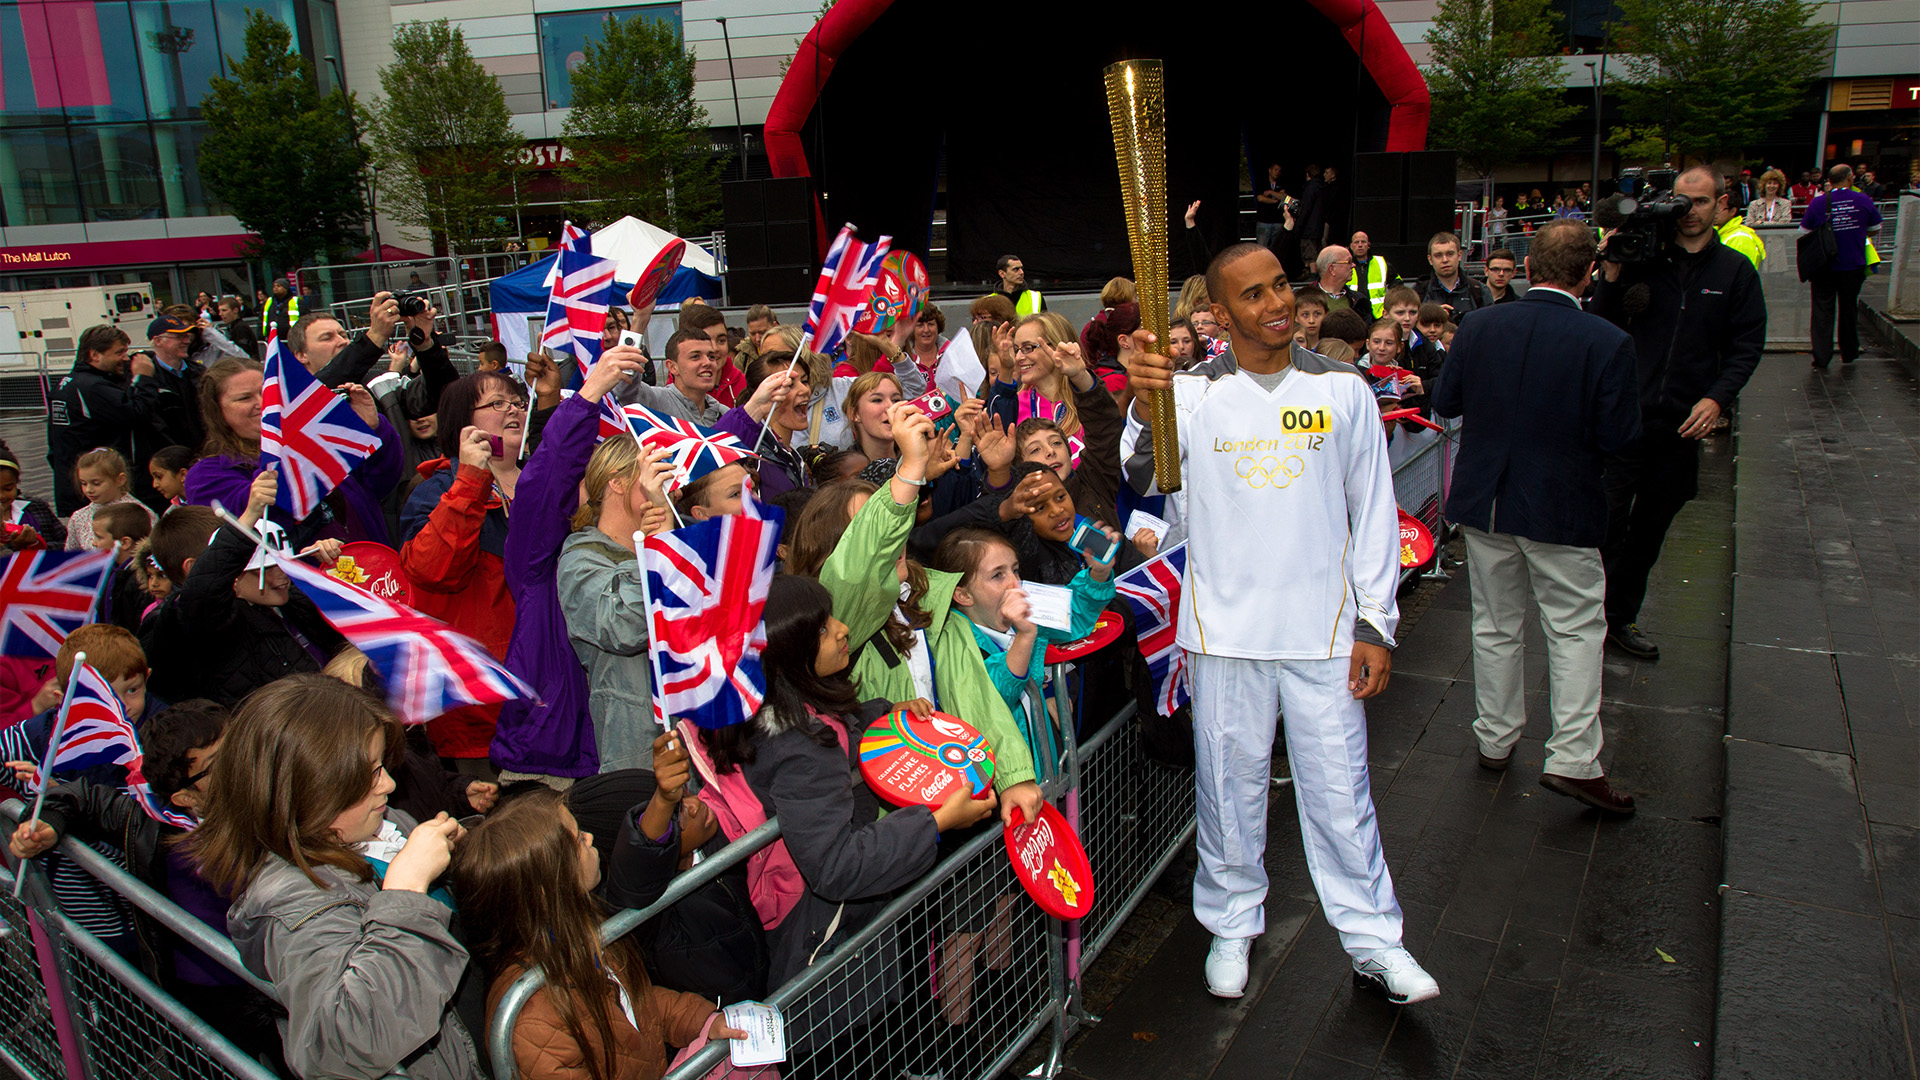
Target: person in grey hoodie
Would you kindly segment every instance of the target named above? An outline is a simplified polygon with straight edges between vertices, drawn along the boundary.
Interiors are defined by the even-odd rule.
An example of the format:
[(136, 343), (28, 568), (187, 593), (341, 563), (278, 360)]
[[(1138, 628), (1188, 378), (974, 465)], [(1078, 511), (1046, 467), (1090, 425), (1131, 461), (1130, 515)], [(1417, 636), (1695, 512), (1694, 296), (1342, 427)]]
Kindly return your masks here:
[(433, 883), (445, 870), (462, 828), (444, 813), (420, 825), (386, 805), (394, 786), (386, 765), (397, 761), (404, 741), (399, 723), (377, 698), (325, 675), (299, 674), (276, 681), (250, 695), (227, 730), (209, 780), (202, 822), (186, 843), (205, 880), (234, 898), (226, 918), (230, 936), (248, 969), (271, 984), (287, 1015), (279, 1023), (286, 1062), (301, 1078), (381, 1078), (401, 1066), (413, 1080), (477, 1080), (483, 1075), (474, 1042), (452, 1008), (469, 955), (448, 929), (453, 910)]
[(558, 597), (572, 648), (587, 672), (589, 699), (600, 773), (632, 768), (652, 769), (652, 740), (662, 732), (653, 718), (645, 602), (633, 536), (637, 531), (655, 532), (670, 526), (663, 488), (672, 471), (664, 450), (643, 451), (633, 437), (624, 435), (603, 441), (588, 463), (583, 485), (587, 498), (573, 517), (574, 532), (564, 542), (557, 568)]

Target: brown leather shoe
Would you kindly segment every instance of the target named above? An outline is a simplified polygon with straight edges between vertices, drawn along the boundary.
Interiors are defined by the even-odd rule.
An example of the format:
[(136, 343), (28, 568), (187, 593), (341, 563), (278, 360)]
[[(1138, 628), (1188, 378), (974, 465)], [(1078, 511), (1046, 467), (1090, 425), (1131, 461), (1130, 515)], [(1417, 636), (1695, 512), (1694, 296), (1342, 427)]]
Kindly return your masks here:
[(1542, 774), (1539, 783), (1543, 788), (1576, 799), (1605, 813), (1628, 817), (1635, 812), (1635, 804), (1632, 797), (1615, 789), (1604, 776), (1587, 779), (1577, 779), (1554, 774)]

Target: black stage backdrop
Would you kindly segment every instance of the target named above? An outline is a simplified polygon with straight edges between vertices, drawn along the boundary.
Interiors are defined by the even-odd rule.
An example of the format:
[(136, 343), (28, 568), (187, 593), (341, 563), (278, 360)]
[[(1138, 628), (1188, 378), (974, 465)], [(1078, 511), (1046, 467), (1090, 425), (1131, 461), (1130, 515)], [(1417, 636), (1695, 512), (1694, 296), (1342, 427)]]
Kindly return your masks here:
[(1168, 183), (1173, 281), (1198, 271), (1182, 235), (1184, 207), (1199, 198), (1209, 245), (1215, 251), (1237, 235), (1233, 212), (1245, 173), (1279, 160), (1290, 191), (1298, 198), (1308, 162), (1341, 166), (1335, 225), (1339, 233), (1349, 199), (1345, 168), (1356, 149), (1378, 151), (1385, 143), (1387, 103), (1331, 23), (1306, 4), (1216, 0), (1190, 19), (1121, 20), (1114, 7), (1071, 0), (1025, 4), (988, 18), (918, 0), (898, 0), (842, 56), (802, 134), (830, 231), (851, 220), (866, 239), (891, 233), (895, 246), (927, 255), (933, 210), (941, 199), (947, 210), (947, 280), (987, 283), (1001, 254), (1021, 255), (1031, 283), (1096, 282), (1132, 272), (1101, 70), (1121, 58), (1152, 57), (1167, 64)]

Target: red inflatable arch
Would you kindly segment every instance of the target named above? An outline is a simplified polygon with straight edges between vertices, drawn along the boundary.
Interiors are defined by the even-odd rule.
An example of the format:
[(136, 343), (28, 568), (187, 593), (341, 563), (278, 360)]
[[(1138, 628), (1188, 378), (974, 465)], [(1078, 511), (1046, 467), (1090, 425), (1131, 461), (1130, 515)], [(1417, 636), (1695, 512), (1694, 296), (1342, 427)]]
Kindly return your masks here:
[[(811, 175), (800, 133), (840, 55), (892, 5), (893, 0), (838, 0), (801, 42), (767, 114), (764, 141), (773, 177), (805, 177)], [(1417, 151), (1425, 148), (1431, 102), (1426, 83), (1395, 31), (1373, 0), (1308, 0), (1309, 4), (1335, 25), (1360, 59), (1391, 107), (1385, 151)], [(815, 200), (822, 252), (832, 240)]]

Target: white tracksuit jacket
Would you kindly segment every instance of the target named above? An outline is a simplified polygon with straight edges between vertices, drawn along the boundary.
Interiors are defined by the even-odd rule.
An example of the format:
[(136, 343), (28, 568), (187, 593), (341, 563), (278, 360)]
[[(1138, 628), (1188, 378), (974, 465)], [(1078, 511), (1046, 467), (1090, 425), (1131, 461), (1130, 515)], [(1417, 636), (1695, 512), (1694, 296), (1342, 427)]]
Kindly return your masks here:
[[(1390, 646), (1397, 626), (1398, 526), (1388, 449), (1373, 392), (1356, 368), (1297, 347), (1283, 381), (1269, 392), (1225, 355), (1214, 365), (1173, 376), (1189, 551), (1178, 634), (1179, 645), (1192, 652), (1247, 659), (1329, 659), (1349, 656), (1355, 637)], [(1129, 411), (1122, 453), (1136, 487), (1151, 495), (1151, 433)]]

